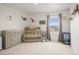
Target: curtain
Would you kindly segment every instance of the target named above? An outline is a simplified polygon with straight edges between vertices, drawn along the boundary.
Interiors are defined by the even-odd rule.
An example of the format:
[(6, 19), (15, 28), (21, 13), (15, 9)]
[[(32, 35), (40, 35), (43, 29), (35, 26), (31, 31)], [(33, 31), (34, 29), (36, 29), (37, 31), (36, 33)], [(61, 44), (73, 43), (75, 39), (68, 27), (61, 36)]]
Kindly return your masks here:
[(59, 16), (60, 20), (60, 24), (59, 33), (59, 40), (57, 41), (62, 42), (63, 42), (62, 30), (62, 14), (60, 12)]
[(50, 40), (51, 40), (50, 35), (48, 23), (49, 17), (50, 19), (50, 15), (47, 15), (47, 39)]

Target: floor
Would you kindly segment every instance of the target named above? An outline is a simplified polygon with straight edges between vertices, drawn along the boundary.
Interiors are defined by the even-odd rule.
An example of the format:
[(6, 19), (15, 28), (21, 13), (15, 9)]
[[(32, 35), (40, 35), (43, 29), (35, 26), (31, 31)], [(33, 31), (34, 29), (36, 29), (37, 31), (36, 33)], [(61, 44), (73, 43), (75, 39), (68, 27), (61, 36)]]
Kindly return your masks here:
[(55, 42), (33, 42), (29, 43), (22, 43), (11, 48), (4, 50), (0, 51), (0, 55), (33, 55), (31, 54), (37, 55), (35, 54), (40, 55), (42, 54), (43, 56), (44, 54), (47, 55), (63, 55), (61, 54), (65, 55), (69, 55), (73, 54), (72, 50), (70, 45), (66, 45), (61, 43)]

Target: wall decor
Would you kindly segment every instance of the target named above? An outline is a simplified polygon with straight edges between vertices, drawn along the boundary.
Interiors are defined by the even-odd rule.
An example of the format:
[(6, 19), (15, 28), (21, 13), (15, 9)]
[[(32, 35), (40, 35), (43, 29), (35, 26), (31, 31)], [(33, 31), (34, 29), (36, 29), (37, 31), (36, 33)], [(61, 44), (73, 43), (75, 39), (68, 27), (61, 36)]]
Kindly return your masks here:
[(40, 19), (39, 24), (42, 25), (46, 24), (46, 21), (45, 20), (41, 20)]
[(9, 16), (9, 20), (11, 21), (12, 20), (12, 16)]
[(35, 19), (31, 17), (31, 21), (34, 22), (35, 22)]
[(27, 20), (27, 18), (23, 16), (21, 16), (22, 20), (25, 20), (23, 21)]

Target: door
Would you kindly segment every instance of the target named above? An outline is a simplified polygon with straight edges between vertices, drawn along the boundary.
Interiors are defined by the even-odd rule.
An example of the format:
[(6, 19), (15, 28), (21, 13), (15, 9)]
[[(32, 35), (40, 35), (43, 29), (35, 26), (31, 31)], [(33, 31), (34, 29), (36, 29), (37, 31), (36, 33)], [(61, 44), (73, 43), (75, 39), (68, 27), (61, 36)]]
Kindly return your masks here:
[(60, 21), (60, 20), (59, 16), (54, 16), (50, 18), (48, 22), (49, 29), (51, 40), (51, 41), (56, 42), (58, 42), (59, 34)]

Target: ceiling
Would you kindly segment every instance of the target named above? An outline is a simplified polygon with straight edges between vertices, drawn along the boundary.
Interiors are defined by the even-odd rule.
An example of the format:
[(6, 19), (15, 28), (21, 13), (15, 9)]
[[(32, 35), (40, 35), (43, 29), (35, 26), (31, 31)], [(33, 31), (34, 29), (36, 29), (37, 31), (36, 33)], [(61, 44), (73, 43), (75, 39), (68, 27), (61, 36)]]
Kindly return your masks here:
[(29, 13), (37, 13), (50, 12), (54, 12), (55, 11), (69, 9), (71, 7), (72, 3), (40, 3), (36, 4), (32, 3), (1, 3), (0, 5), (2, 5), (10, 7), (24, 12)]

